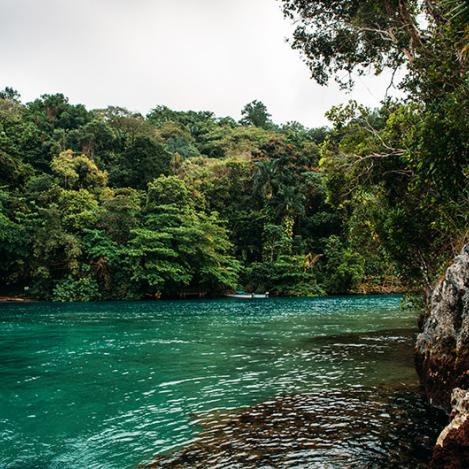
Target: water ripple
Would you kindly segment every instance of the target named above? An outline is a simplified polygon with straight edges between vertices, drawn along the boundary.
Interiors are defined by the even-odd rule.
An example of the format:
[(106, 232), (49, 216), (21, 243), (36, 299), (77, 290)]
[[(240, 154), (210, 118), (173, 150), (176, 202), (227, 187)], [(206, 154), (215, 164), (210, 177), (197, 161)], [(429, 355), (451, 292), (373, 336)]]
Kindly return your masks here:
[[(272, 299), (260, 301), (217, 300), (79, 304), (0, 304), (0, 467), (11, 469), (42, 468), (64, 468), (129, 469), (150, 461), (157, 455), (180, 450), (208, 435), (220, 436), (220, 414), (248, 406), (260, 415), (270, 406), (277, 425), (289, 424), (299, 411), (316, 416), (307, 421), (307, 427), (322, 432), (321, 447), (310, 445), (310, 435), (297, 431), (298, 445), (292, 445), (268, 426), (257, 425), (263, 448), (283, 449), (286, 458), (281, 464), (297, 466), (302, 458), (324, 467), (324, 448), (330, 448), (330, 464), (340, 460), (340, 451), (356, 454), (363, 450), (381, 452), (389, 449), (378, 442), (380, 432), (392, 413), (387, 408), (355, 406), (369, 421), (369, 434), (357, 432), (357, 438), (345, 439), (339, 451), (333, 435), (344, 435), (345, 422), (316, 417), (324, 412), (333, 415), (337, 406), (348, 406), (360, 399), (349, 394), (346, 400), (337, 390), (363, 390), (383, 385), (411, 384), (416, 382), (412, 356), (414, 314), (400, 311), (398, 296), (366, 297), (357, 296), (314, 299)], [(247, 462), (256, 457), (246, 444), (253, 435), (246, 434), (231, 451), (243, 453)], [(230, 459), (229, 455), (210, 455), (206, 450), (204, 464), (222, 467)], [(290, 403), (278, 409), (274, 396), (290, 396)], [(297, 399), (293, 396), (329, 394), (332, 398)], [(266, 406), (256, 409), (255, 404)]]

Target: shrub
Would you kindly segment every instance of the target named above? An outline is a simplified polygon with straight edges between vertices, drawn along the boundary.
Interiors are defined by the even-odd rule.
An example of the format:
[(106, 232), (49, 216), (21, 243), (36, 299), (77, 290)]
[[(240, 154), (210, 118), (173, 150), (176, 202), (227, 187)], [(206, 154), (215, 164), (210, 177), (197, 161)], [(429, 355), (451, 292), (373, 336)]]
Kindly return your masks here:
[(63, 302), (84, 301), (95, 301), (100, 299), (99, 286), (95, 279), (88, 276), (79, 278), (77, 279), (70, 276), (57, 283), (53, 291), (52, 297), (53, 301)]

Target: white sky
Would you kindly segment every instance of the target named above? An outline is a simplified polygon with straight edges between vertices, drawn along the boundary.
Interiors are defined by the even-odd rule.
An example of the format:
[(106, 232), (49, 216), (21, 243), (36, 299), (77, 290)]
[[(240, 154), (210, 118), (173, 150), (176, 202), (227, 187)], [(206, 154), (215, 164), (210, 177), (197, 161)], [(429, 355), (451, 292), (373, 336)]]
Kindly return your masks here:
[(145, 113), (159, 103), (180, 110), (209, 110), (220, 116), (240, 117), (240, 111), (247, 102), (258, 99), (265, 103), (277, 123), (296, 119), (309, 127), (327, 124), (324, 114), (331, 106), (353, 98), (367, 105), (377, 105), (382, 98), (389, 83), (389, 76), (359, 78), (352, 96), (340, 91), (336, 85), (322, 88), (309, 78), (309, 71), (298, 55), (285, 42), (293, 28), (282, 16), (279, 3), (275, 0), (0, 0), (0, 88), (11, 86), (20, 92), (24, 101), (29, 101), (42, 94), (60, 92), (69, 97), (72, 103), (82, 103), (92, 108), (114, 105)]

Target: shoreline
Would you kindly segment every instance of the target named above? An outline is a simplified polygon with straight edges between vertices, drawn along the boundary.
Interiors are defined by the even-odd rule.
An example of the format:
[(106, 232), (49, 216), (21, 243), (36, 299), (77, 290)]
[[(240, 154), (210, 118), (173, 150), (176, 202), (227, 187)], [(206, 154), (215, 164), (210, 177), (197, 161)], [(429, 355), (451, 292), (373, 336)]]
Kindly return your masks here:
[[(153, 302), (169, 300), (171, 301), (178, 300), (184, 301), (191, 300), (208, 300), (233, 299), (224, 295), (214, 296), (206, 296), (202, 298), (198, 297), (184, 297), (176, 296), (172, 297), (150, 298), (146, 297), (138, 299), (108, 299), (93, 301), (82, 301), (66, 302), (47, 300), (40, 298), (15, 296), (13, 295), (0, 295), (0, 304), (5, 303), (22, 303), (43, 302), (47, 302), (59, 304), (74, 303), (95, 303), (118, 302), (133, 302), (137, 301), (146, 302)], [(380, 291), (354, 292), (330, 295), (310, 296), (271, 296), (267, 299), (295, 298), (314, 299), (341, 297), (349, 297), (366, 296), (371, 297), (376, 296), (403, 295), (410, 292), (409, 290), (398, 289), (391, 291)]]
[(11, 296), (6, 295), (2, 295), (1, 297), (0, 295), (0, 303), (12, 303), (33, 302), (38, 302), (42, 300), (38, 299), (29, 297)]

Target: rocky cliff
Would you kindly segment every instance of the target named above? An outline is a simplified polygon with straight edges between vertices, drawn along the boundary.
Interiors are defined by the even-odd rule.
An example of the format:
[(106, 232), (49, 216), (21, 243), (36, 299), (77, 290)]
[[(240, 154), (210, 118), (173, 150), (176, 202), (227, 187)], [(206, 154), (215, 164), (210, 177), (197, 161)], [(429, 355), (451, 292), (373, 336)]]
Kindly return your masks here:
[(434, 467), (455, 468), (469, 468), (469, 245), (466, 245), (447, 270), (444, 278), (434, 290), (431, 301), (431, 309), (424, 322), (422, 332), (417, 336), (416, 351), (416, 364), (418, 372), (428, 398), (433, 405), (446, 411), (450, 417), (450, 423), (442, 432), (435, 447), (433, 463)]

